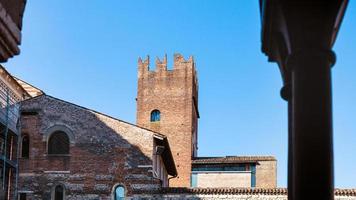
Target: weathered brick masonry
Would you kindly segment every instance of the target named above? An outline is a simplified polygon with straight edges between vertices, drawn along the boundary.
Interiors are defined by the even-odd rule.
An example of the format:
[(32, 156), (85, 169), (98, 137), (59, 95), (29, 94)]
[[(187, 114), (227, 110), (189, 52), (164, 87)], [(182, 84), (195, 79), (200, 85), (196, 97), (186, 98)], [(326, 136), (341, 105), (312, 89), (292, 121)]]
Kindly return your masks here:
[[(153, 132), (99, 113), (49, 96), (42, 95), (22, 102), (21, 109), (23, 113), (21, 121), (23, 135), (28, 135), (30, 139), (30, 153), (29, 158), (20, 158), (20, 192), (27, 193), (27, 199), (46, 200), (52, 198), (54, 186), (60, 184), (64, 186), (66, 199), (81, 199), (85, 200), (96, 199), (112, 199), (113, 189), (117, 183), (125, 186), (127, 195), (132, 195), (136, 189), (156, 189), (161, 187), (162, 181), (152, 175), (152, 157), (154, 153), (155, 138), (163, 136)], [(50, 134), (57, 130), (64, 131), (70, 138), (70, 153), (66, 155), (48, 155), (47, 145)], [(171, 168), (166, 171), (171, 172), (176, 169)], [(170, 165), (174, 167), (173, 157)], [(164, 155), (169, 157), (170, 153)]]
[[(173, 67), (172, 71), (167, 69), (167, 56), (161, 62), (157, 57), (156, 64), (156, 68), (154, 71), (149, 69), (150, 62), (148, 57), (144, 62), (139, 58), (138, 67), (138, 80), (137, 103), (137, 124), (161, 133), (167, 135), (169, 140), (178, 172), (178, 177), (170, 181), (170, 186), (190, 187), (191, 166), (192, 158), (196, 156), (197, 146), (197, 120), (199, 116), (198, 111), (198, 87), (194, 59), (191, 57), (186, 61), (181, 54), (175, 54)], [(150, 122), (150, 115), (153, 110), (159, 110), (161, 114), (160, 121)]]

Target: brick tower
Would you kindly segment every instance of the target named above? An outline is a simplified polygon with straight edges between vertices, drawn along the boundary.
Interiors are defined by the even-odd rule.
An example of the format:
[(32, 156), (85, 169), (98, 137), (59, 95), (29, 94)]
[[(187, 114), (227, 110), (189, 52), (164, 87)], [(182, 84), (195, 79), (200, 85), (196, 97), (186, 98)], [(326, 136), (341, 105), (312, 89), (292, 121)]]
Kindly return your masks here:
[(193, 57), (189, 57), (186, 61), (183, 56), (175, 53), (173, 70), (167, 70), (167, 55), (161, 62), (159, 58), (156, 59), (156, 67), (155, 71), (150, 71), (149, 66), (149, 57), (143, 61), (139, 57), (138, 64), (138, 83), (137, 106), (137, 125), (165, 134), (168, 138), (178, 172), (178, 176), (170, 180), (170, 187), (189, 187), (190, 183), (192, 158), (196, 156), (197, 150), (197, 121), (199, 117), (198, 106), (198, 89), (197, 76)]

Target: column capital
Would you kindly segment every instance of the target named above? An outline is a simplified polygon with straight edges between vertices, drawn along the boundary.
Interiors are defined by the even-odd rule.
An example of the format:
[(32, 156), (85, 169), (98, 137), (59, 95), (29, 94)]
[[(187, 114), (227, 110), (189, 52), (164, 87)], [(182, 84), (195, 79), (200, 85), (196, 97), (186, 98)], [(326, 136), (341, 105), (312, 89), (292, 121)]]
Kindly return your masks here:
[[(328, 51), (332, 48), (341, 25), (342, 20), (349, 0), (315, 0), (311, 1), (301, 0), (285, 0), (281, 1), (277, 0), (260, 0), (260, 9), (262, 25), (262, 52), (268, 56), (268, 60), (272, 62), (277, 62), (282, 70), (282, 74), (285, 71), (284, 66), (288, 55), (293, 54), (301, 55), (300, 54), (299, 50), (302, 49), (301, 53), (312, 53), (314, 54), (322, 49)], [(312, 50), (304, 51), (311, 48), (318, 50)]]
[(290, 83), (286, 83), (281, 89), (280, 92), (280, 96), (281, 94), (282, 99), (288, 102), (292, 98), (291, 85)]
[(298, 50), (291, 54), (287, 56), (285, 63), (286, 67), (289, 71), (293, 70), (293, 67), (295, 67), (297, 62), (302, 62), (309, 59), (317, 59), (317, 58), (328, 61), (330, 65), (331, 68), (335, 63), (336, 61), (336, 54), (331, 50), (318, 49), (314, 49), (310, 48), (312, 49), (306, 49)]

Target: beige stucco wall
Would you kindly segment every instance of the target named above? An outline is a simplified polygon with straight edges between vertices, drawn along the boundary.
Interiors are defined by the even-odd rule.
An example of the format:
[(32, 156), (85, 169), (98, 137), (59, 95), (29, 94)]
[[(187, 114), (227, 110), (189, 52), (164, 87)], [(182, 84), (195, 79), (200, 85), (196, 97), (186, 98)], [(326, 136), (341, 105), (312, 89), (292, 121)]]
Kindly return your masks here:
[(208, 173), (198, 173), (197, 176), (197, 187), (250, 187), (251, 185), (251, 173), (249, 172), (234, 172), (230, 173), (220, 172), (210, 172)]
[(256, 165), (256, 187), (267, 188), (273, 188), (277, 187), (277, 161), (275, 160), (268, 160), (266, 161), (258, 161), (258, 163), (260, 164)]

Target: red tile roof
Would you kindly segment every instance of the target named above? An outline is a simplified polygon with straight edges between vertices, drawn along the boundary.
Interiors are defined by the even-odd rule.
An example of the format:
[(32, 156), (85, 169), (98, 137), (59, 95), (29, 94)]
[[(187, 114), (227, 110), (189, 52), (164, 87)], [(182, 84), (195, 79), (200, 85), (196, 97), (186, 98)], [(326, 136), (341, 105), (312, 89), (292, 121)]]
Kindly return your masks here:
[[(199, 195), (197, 194), (205, 195), (203, 194), (212, 195), (287, 195), (287, 189), (285, 188), (161, 188), (163, 189), (153, 190), (143, 190), (135, 191), (135, 193), (146, 194), (192, 194)], [(335, 189), (334, 192), (335, 196), (356, 196), (356, 189)]]
[(276, 161), (276, 158), (272, 156), (227, 156), (225, 157), (197, 157), (193, 159), (192, 164), (217, 164), (236, 163), (256, 163), (259, 161)]

